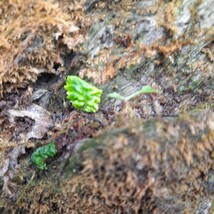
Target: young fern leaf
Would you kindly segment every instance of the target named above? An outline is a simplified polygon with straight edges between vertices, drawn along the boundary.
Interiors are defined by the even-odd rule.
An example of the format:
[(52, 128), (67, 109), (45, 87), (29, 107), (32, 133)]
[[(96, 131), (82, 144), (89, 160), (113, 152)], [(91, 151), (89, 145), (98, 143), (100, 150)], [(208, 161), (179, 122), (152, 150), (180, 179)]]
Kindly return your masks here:
[(57, 153), (57, 149), (55, 144), (54, 143), (50, 143), (48, 144), (47, 144), (43, 146), (36, 149), (33, 153), (31, 157), (32, 162), (40, 169), (43, 170), (47, 169), (47, 167), (45, 161), (50, 157), (52, 157), (56, 155)]
[(67, 97), (75, 108), (87, 112), (91, 113), (90, 112), (94, 113), (98, 110), (100, 101), (102, 99), (100, 99), (102, 92), (103, 91), (90, 84), (80, 78), (76, 76), (68, 76), (66, 81), (66, 85), (64, 87), (67, 91)]

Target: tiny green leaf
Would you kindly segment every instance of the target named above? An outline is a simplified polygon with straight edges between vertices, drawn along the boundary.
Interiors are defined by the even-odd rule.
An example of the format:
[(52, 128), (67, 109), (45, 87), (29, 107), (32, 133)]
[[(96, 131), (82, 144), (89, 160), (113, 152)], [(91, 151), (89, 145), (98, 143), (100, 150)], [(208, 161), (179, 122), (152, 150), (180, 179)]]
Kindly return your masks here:
[(139, 91), (142, 93), (159, 93), (159, 91), (155, 89), (154, 89), (150, 86), (146, 85), (148, 86), (143, 86), (141, 90)]
[(121, 100), (126, 101), (127, 101), (141, 94), (152, 93), (159, 93), (159, 91), (149, 86), (143, 86), (140, 90), (126, 97), (123, 96), (118, 93), (115, 92), (108, 94), (108, 97)]
[(50, 157), (52, 157), (56, 155), (57, 153), (57, 149), (55, 143), (51, 143), (47, 144), (43, 146), (36, 149), (33, 153), (31, 157), (32, 162), (40, 169), (43, 170), (47, 169), (47, 167), (45, 161)]
[(78, 109), (82, 110), (86, 112), (90, 112), (94, 113), (98, 110), (100, 101), (102, 99), (100, 99), (102, 92), (103, 91), (94, 86), (88, 83), (80, 78), (76, 76), (68, 76), (66, 81), (66, 85), (64, 87), (67, 91), (67, 97), (75, 108)]

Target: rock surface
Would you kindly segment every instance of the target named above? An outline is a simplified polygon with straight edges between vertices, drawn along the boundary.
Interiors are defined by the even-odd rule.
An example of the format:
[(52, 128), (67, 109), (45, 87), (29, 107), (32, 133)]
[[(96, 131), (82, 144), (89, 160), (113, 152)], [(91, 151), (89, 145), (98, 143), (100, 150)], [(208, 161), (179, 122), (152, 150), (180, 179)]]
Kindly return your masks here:
[[(0, 155), (1, 177), (0, 182), (2, 197), (0, 204), (0, 213), (175, 213), (214, 213), (214, 164), (214, 115), (213, 111), (214, 103), (214, 42), (214, 4), (213, 0), (175, 0), (171, 1), (155, 0), (107, 0), (82, 0), (78, 1), (66, 0), (29, 1), (13, 0), (9, 1), (3, 0), (0, 4), (0, 119)], [(104, 90), (100, 111), (92, 115), (82, 113), (69, 106), (65, 100), (64, 81), (67, 74), (77, 75)], [(22, 129), (32, 130), (35, 119), (39, 125), (39, 118), (16, 115), (13, 120), (21, 120), (20, 127), (10, 122), (7, 113), (9, 109), (22, 109), (22, 113), (36, 104), (42, 109), (53, 127), (51, 131), (45, 123), (45, 130), (39, 138), (46, 132), (47, 138), (41, 142), (19, 140)], [(56, 142), (59, 153), (57, 157), (48, 160), (49, 172), (38, 172), (29, 160), (34, 148), (50, 141)], [(145, 84), (157, 89), (162, 93), (142, 95), (127, 102), (107, 98), (109, 93), (116, 92), (126, 97), (141, 89)], [(15, 158), (10, 157), (16, 152)]]

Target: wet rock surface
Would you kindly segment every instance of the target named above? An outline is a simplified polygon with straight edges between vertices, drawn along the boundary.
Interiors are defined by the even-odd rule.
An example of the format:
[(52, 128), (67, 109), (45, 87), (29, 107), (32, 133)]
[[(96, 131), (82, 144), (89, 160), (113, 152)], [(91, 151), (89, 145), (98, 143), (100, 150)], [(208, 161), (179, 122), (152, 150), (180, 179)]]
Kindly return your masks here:
[[(89, 0), (73, 1), (57, 1), (37, 2), (27, 1), (25, 5), (20, 1), (13, 0), (11, 5), (8, 1), (1, 1), (0, 53), (0, 95), (0, 148), (1, 184), (3, 198), (0, 204), (2, 213), (12, 210), (19, 213), (70, 213), (74, 210), (79, 213), (213, 213), (213, 151), (214, 61), (214, 28), (213, 1), (182, 0), (178, 1), (147, 0), (135, 1), (128, 0), (115, 1)], [(103, 90), (102, 100), (99, 111), (94, 114), (86, 114), (75, 110), (66, 99), (66, 94), (63, 87), (67, 74), (78, 75)], [(51, 170), (47, 172), (49, 180), (31, 164), (30, 156), (35, 148), (51, 141), (55, 142), (59, 152), (58, 156), (48, 161)], [(146, 84), (161, 92), (157, 94), (143, 94), (126, 102), (108, 97), (109, 93), (116, 92), (126, 97), (141, 89)], [(9, 155), (20, 148), (24, 150), (15, 156), (15, 167), (9, 167)], [(16, 201), (16, 207), (10, 202), (11, 198)], [(37, 114), (31, 114), (36, 110)]]

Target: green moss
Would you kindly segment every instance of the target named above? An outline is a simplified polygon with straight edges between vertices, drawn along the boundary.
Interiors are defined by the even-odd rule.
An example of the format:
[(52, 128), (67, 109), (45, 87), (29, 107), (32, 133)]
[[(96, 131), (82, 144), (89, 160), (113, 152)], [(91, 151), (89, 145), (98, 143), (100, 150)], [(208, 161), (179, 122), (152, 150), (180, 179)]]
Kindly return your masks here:
[(84, 145), (81, 145), (78, 149), (78, 153), (80, 153), (85, 152), (83, 151), (90, 149), (88, 148), (93, 148), (99, 145), (99, 143), (94, 139), (88, 139), (82, 144)]

